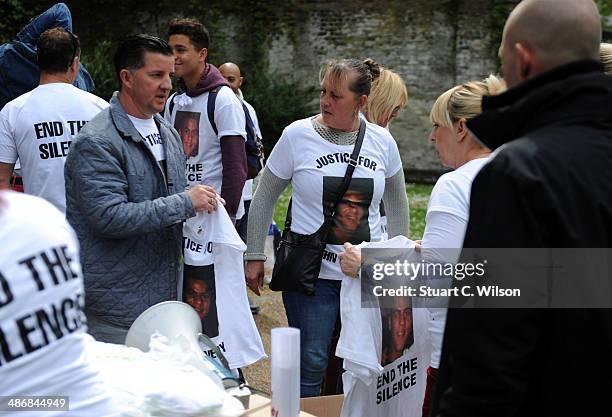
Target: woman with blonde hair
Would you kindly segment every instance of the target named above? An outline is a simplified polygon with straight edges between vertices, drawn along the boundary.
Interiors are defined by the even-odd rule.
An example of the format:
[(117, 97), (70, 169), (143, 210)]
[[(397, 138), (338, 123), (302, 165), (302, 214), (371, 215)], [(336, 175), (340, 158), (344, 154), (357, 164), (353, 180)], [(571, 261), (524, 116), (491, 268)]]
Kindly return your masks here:
[[(264, 241), (277, 199), (288, 185), (292, 185), (291, 219), (289, 230), (294, 234), (311, 235), (319, 230), (335, 201), (357, 140), (361, 122), (358, 112), (364, 107), (371, 92), (372, 81), (378, 71), (378, 66), (371, 60), (363, 61), (348, 59), (326, 63), (320, 74), (320, 114), (299, 120), (286, 127), (270, 155), (250, 207), (248, 227), (245, 276), (249, 287), (258, 295), (264, 279)], [(282, 297), (289, 325), (300, 329), (301, 347), (301, 364), (300, 381), (302, 397), (318, 396), (328, 363), (329, 348), (340, 309), (340, 290), (343, 276), (337, 257), (346, 242), (357, 244), (363, 241), (381, 241), (379, 208), (381, 200), (385, 200), (389, 222), (389, 235), (408, 235), (408, 206), (402, 167), (397, 145), (387, 130), (375, 124), (364, 122), (365, 132), (350, 184), (339, 201), (338, 208), (331, 216), (331, 225), (319, 274), (314, 284), (314, 296), (292, 291), (283, 291)], [(350, 222), (355, 228), (349, 233), (343, 233)]]
[(363, 110), (363, 114), (369, 122), (374, 123), (382, 127), (387, 128), (390, 121), (397, 116), (399, 112), (406, 104), (408, 96), (408, 92), (405, 84), (401, 77), (396, 73), (386, 68), (380, 67), (379, 76), (374, 78), (370, 95)]
[[(454, 170), (439, 177), (431, 193), (426, 215), (426, 224), (421, 246), (421, 252), (424, 263), (457, 263), (468, 222), (471, 185), (478, 172), (488, 161), (491, 151), (479, 143), (471, 134), (466, 126), (466, 121), (482, 113), (482, 96), (497, 95), (506, 89), (504, 80), (492, 75), (482, 81), (473, 81), (453, 87), (438, 97), (434, 104), (430, 113), (430, 119), (433, 126), (429, 139), (433, 142), (443, 165)], [(447, 308), (429, 308), (432, 317), (429, 327), (432, 343), (432, 351), (430, 367), (427, 371), (427, 384), (423, 406), (423, 416), (428, 416), (431, 396), (436, 386)], [(341, 257), (341, 266), (343, 273), (355, 277), (362, 261), (360, 253), (356, 248), (347, 245), (347, 250)]]
[[(406, 105), (408, 97), (408, 92), (405, 84), (400, 75), (388, 69), (381, 66), (371, 65), (377, 69), (373, 74), (373, 81), (370, 95), (365, 105), (362, 110), (364, 117), (370, 122), (376, 124), (389, 130), (389, 124), (393, 118), (397, 117), (401, 109)], [(380, 210), (381, 216), (381, 224), (382, 240), (388, 239), (387, 228), (387, 218), (384, 203), (381, 202)], [(373, 59), (366, 59), (365, 62), (374, 63)]]

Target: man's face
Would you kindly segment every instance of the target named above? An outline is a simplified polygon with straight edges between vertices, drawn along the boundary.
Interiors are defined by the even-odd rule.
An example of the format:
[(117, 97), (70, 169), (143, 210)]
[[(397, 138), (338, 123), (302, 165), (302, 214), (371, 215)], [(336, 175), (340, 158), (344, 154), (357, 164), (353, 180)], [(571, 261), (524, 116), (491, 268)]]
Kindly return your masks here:
[(392, 312), (389, 316), (389, 328), (391, 332), (391, 337), (393, 350), (397, 352), (401, 352), (406, 348), (411, 338), (413, 332), (412, 311), (412, 307), (408, 297), (401, 297), (399, 296), (394, 298), (394, 307)]
[(129, 87), (125, 91), (130, 97), (136, 108), (145, 116), (150, 117), (162, 111), (172, 87), (171, 80), (174, 70), (174, 66), (173, 57), (164, 55), (159, 53), (145, 52), (144, 57), (144, 66), (136, 70), (130, 70)]
[(220, 69), (220, 71), (223, 76), (228, 82), (233, 91), (237, 94), (242, 84), (243, 78), (241, 76), (239, 68), (235, 66), (224, 65)]
[(193, 118), (188, 118), (184, 126), (180, 130), (180, 134), (183, 144), (184, 152), (186, 156), (191, 156), (197, 154), (198, 138), (199, 130), (198, 121)]
[(354, 231), (358, 229), (360, 221), (365, 211), (363, 198), (360, 193), (347, 192), (343, 197), (338, 204), (338, 218), (343, 228), (348, 231)]
[(197, 49), (186, 35), (175, 34), (177, 35), (171, 35), (168, 42), (173, 51), (174, 55), (175, 72), (178, 77), (185, 77), (199, 72), (207, 54), (206, 48), (199, 50)]
[(212, 292), (203, 281), (188, 279), (187, 282), (187, 287), (185, 291), (185, 301), (194, 308), (201, 320), (205, 319), (209, 313), (212, 301), (213, 301)]

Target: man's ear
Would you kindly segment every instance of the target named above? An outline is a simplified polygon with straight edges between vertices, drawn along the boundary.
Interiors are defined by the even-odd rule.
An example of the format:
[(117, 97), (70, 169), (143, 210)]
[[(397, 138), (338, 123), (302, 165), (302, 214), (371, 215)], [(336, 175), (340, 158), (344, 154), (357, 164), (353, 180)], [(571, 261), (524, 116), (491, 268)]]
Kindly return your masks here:
[(202, 61), (202, 62), (206, 62), (206, 60), (208, 52), (207, 48), (202, 48), (199, 52), (199, 56)]
[(533, 68), (534, 62), (534, 58), (533, 53), (528, 46), (519, 42), (514, 45), (517, 56), (519, 69), (519, 75), (521, 78), (521, 82), (531, 77), (531, 73)]
[(460, 118), (456, 124), (455, 131), (456, 129), (456, 138), (457, 142), (461, 142), (467, 137), (468, 131), (466, 124), (466, 119), (464, 118)]
[(76, 54), (70, 66), (73, 71), (77, 73), (79, 72), (80, 68), (80, 56)]
[(71, 77), (73, 84), (76, 79), (80, 70), (80, 56), (76, 55), (73, 60), (69, 67), (69, 76)]
[(126, 69), (122, 69), (119, 74), (120, 79), (123, 85), (129, 88), (131, 85), (133, 81), (133, 75), (130, 70)]
[(240, 88), (242, 86), (244, 79), (245, 78), (241, 76), (239, 79), (239, 83), (238, 87)]

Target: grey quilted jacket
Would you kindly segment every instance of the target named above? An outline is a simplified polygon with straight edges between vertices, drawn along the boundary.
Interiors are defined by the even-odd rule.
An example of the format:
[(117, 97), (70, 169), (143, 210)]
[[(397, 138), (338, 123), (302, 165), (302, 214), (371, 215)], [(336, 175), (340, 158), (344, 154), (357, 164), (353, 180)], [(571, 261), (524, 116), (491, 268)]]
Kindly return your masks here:
[(177, 299), (177, 282), (180, 271), (182, 231), (182, 221), (196, 214), (190, 199), (186, 194), (185, 159), (178, 134), (162, 117), (154, 116), (166, 151), (167, 181), (162, 169), (144, 141), (127, 116), (115, 93), (108, 109), (102, 111), (85, 125), (73, 142), (65, 166), (65, 174), (67, 205), (67, 219), (77, 232), (81, 249), (80, 256), (85, 281), (86, 311), (111, 324), (126, 328), (147, 308), (159, 302)]

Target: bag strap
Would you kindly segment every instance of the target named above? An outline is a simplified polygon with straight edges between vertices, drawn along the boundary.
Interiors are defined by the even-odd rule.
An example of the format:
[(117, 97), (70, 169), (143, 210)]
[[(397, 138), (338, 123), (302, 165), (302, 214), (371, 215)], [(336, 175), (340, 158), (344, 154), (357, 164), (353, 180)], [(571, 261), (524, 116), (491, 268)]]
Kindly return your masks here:
[(218, 135), (218, 130), (214, 118), (214, 114), (216, 102), (216, 98), (219, 90), (222, 86), (213, 89), (209, 91), (209, 94), (207, 104), (207, 115), (212, 128), (216, 135)]
[[(250, 115), (250, 113), (244, 102), (241, 99), (241, 103), (245, 116), (245, 125), (247, 136), (247, 140), (245, 144), (247, 151), (256, 154), (258, 154), (259, 149), (248, 149), (253, 146), (257, 147), (256, 145), (257, 141), (257, 137), (253, 121)], [(249, 141), (249, 137), (252, 139)]]
[[(329, 207), (330, 211), (326, 213), (325, 206), (323, 209), (325, 219), (333, 218), (338, 204), (346, 192), (351, 181), (362, 145), (365, 134), (366, 126), (365, 122), (362, 118), (360, 121), (360, 126), (357, 138), (353, 150), (348, 163), (346, 171), (340, 186), (337, 191), (336, 198), (333, 204)], [(285, 224), (285, 230), (289, 232), (292, 220), (291, 212), (292, 202), (292, 198), (289, 203)]]
[(334, 217), (337, 206), (347, 190), (351, 181), (353, 173), (356, 167), (359, 154), (361, 149), (366, 128), (365, 122), (362, 118), (360, 121), (360, 126), (357, 139), (352, 153), (350, 157), (346, 171), (344, 177), (340, 186), (337, 192), (336, 200), (331, 208), (331, 212), (330, 217)]

